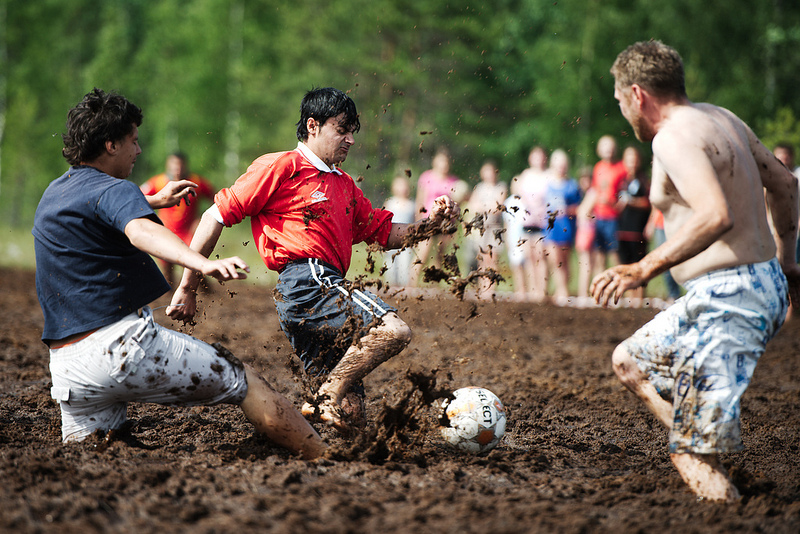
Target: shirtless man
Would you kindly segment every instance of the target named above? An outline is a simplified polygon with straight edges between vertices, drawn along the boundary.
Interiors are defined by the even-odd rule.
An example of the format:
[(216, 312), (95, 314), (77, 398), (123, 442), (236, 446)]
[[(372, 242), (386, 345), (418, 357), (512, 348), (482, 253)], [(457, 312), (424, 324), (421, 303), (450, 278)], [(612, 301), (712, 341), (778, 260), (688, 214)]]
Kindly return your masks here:
[[(613, 368), (624, 385), (637, 395), (669, 430), (670, 458), (689, 487), (701, 498), (732, 502), (740, 497), (717, 455), (742, 449), (739, 401), (749, 383), (758, 358), (782, 324), (788, 304), (787, 294), (796, 306), (800, 301), (800, 269), (795, 260), (798, 213), (798, 182), (757, 138), (749, 127), (728, 110), (708, 104), (692, 103), (685, 93), (683, 64), (677, 51), (657, 41), (635, 43), (620, 54), (610, 70), (615, 78), (615, 97), (639, 140), (652, 143), (654, 157), (650, 198), (653, 205), (664, 213), (667, 241), (637, 263), (610, 268), (593, 280), (591, 290), (594, 300), (604, 306), (619, 299), (626, 290), (639, 287), (668, 269), (687, 288), (687, 294), (618, 346), (612, 355)], [(775, 231), (774, 239), (766, 218), (770, 212)]]

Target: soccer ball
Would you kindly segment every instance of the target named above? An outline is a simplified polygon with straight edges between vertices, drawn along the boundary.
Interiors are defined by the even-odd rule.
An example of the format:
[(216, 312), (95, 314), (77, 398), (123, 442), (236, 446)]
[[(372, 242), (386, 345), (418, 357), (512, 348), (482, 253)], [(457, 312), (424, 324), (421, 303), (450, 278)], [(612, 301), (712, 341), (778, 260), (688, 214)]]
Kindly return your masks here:
[(476, 454), (488, 452), (496, 446), (504, 435), (506, 422), (505, 408), (497, 396), (487, 389), (478, 387), (466, 387), (454, 391), (452, 399), (448, 398), (443, 402), (440, 422), (442, 425), (441, 432), (447, 444), (457, 449)]

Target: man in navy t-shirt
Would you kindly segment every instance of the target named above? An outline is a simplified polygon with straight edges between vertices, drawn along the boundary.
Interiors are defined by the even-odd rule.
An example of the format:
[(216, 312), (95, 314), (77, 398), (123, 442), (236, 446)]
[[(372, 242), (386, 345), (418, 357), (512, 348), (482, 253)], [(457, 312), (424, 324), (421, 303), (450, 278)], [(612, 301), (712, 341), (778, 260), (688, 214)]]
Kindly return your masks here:
[(139, 154), (138, 127), (142, 121), (141, 110), (122, 96), (93, 89), (68, 115), (63, 154), (72, 167), (48, 186), (37, 208), (34, 225), (37, 293), (44, 316), (43, 340), (50, 348), (50, 368), (53, 381), (52, 396), (61, 404), (63, 441), (78, 441), (95, 432), (117, 429), (125, 421), (128, 401), (183, 405), (230, 403), (239, 405), (256, 428), (274, 442), (308, 458), (318, 457), (326, 447), (320, 437), (288, 400), (273, 390), (252, 368), (241, 363), (222, 346), (212, 345), (157, 325), (147, 304), (171, 289), (150, 255), (220, 280), (244, 279), (249, 268), (239, 257), (211, 260), (190, 249), (182, 240), (163, 226), (152, 209), (173, 206), (190, 193), (195, 184), (186, 180), (171, 182), (157, 194), (146, 197), (135, 184), (127, 181)]

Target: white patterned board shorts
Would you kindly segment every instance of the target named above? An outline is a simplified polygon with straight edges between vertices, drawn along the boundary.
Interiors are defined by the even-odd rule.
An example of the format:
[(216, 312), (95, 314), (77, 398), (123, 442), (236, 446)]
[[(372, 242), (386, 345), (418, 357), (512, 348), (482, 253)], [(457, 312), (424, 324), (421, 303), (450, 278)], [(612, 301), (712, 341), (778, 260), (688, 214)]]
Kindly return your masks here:
[(248, 391), (244, 366), (223, 347), (210, 345), (191, 336), (167, 329), (154, 322), (151, 310), (145, 307), (73, 344), (50, 351), (50, 367), (53, 384), (50, 394), (60, 404), (62, 416), (62, 438), (64, 442), (83, 440), (95, 431), (119, 428), (127, 419), (127, 402), (137, 402), (188, 406), (227, 403), (240, 405)]
[(738, 451), (743, 448), (740, 427), (740, 399), (750, 382), (757, 362), (766, 346), (782, 325), (788, 309), (787, 283), (776, 258), (771, 261), (746, 265), (706, 273), (686, 283), (687, 293), (641, 328), (622, 344), (662, 397), (673, 404), (674, 418), (669, 437), (669, 453), (713, 454)]

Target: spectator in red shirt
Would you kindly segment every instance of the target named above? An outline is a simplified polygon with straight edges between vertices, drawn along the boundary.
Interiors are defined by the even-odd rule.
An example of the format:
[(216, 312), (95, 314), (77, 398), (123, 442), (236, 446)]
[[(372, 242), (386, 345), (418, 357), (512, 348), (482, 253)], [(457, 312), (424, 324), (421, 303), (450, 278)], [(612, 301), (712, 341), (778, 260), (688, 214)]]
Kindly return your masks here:
[[(146, 197), (155, 195), (171, 182), (187, 180), (194, 185), (190, 196), (185, 197), (183, 202), (171, 207), (157, 210), (158, 215), (165, 227), (172, 231), (188, 245), (191, 241), (195, 229), (199, 221), (198, 212), (198, 199), (205, 199), (212, 203), (215, 192), (213, 186), (204, 178), (189, 171), (188, 160), (185, 154), (176, 152), (169, 155), (166, 160), (165, 172), (154, 176), (141, 185), (141, 189)], [(165, 275), (169, 283), (174, 286), (173, 281), (174, 264), (159, 260)]]
[(598, 140), (597, 147), (597, 153), (600, 159), (594, 166), (591, 187), (594, 193), (595, 242), (594, 240), (593, 274), (597, 274), (606, 268), (619, 264), (618, 252), (619, 244), (617, 235), (618, 231), (618, 220), (623, 204), (620, 200), (620, 195), (626, 185), (627, 171), (623, 162), (617, 159), (617, 144), (615, 138), (609, 135), (605, 135)]
[[(207, 257), (213, 250), (223, 229), (250, 218), (254, 241), (267, 267), (280, 273), (274, 297), (282, 328), (311, 379), (321, 382), (314, 397), (302, 407), (303, 414), (342, 430), (365, 423), (363, 378), (383, 362), (400, 352), (411, 340), (411, 330), (391, 306), (345, 279), (355, 242), (376, 243), (387, 249), (400, 248), (409, 237), (427, 229), (426, 237), (456, 219), (459, 207), (447, 196), (437, 198), (427, 218), (412, 224), (392, 223), (392, 212), (373, 207), (350, 176), (336, 166), (345, 160), (361, 125), (354, 101), (342, 91), (332, 88), (310, 90), (303, 99), (297, 130), (298, 147), (294, 150), (260, 156), (232, 186), (217, 193), (214, 204), (203, 216), (190, 246)], [(196, 273), (187, 269), (166, 313), (176, 320), (191, 320), (196, 312), (196, 290), (199, 280)]]

